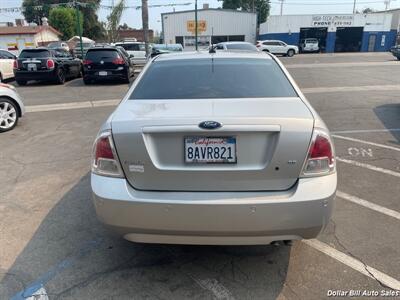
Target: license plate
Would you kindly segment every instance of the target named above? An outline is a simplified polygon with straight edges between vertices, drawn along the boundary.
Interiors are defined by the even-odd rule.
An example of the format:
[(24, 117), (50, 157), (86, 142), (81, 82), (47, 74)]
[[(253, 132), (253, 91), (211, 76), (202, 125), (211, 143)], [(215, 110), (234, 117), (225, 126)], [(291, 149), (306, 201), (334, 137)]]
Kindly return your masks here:
[(236, 137), (186, 137), (184, 141), (185, 147), (185, 163), (229, 163), (233, 164), (237, 162), (236, 151)]
[(29, 63), (27, 66), (29, 71), (37, 71), (37, 65), (33, 63)]
[(99, 74), (101, 76), (107, 76), (107, 71), (100, 71)]

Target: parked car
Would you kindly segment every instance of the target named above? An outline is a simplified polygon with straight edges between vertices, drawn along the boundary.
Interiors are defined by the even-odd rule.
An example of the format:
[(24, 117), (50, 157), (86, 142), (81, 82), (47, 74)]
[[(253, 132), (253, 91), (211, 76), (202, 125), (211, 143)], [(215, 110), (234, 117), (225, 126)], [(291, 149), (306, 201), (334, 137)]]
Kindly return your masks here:
[(182, 52), (183, 50), (183, 48), (181, 44), (153, 44), (151, 50), (151, 51), (150, 57), (152, 58), (158, 55), (163, 54), (178, 52)]
[(119, 42), (114, 44), (116, 45), (114, 46), (120, 46), (124, 48), (130, 55), (133, 55), (133, 60), (134, 64), (143, 65), (145, 64), (147, 60), (146, 58), (145, 43), (141, 42)]
[(400, 59), (400, 45), (398, 45), (391, 47), (391, 50), (390, 50), (394, 57), (395, 56), (399, 61)]
[(87, 52), (83, 62), (84, 68), (84, 74), (83, 79), (85, 84), (88, 84), (98, 80), (122, 80), (127, 83), (129, 83), (132, 76), (134, 76), (134, 66), (130, 58), (125, 55), (118, 47), (112, 46), (105, 46), (103, 47), (96, 47), (90, 48)]
[(259, 51), (257, 47), (250, 43), (246, 42), (222, 42), (213, 46), (214, 49), (218, 51), (218, 50), (223, 51)]
[(319, 44), (318, 39), (314, 38), (309, 38), (305, 39), (302, 39), (300, 43), (300, 52), (319, 52), (320, 48), (319, 49)]
[[(82, 50), (81, 49), (81, 44), (80, 42), (76, 43), (75, 48), (74, 46), (73, 52), (74, 56), (78, 57), (78, 58), (82, 59), (85, 57), (87, 50), (94, 46), (95, 44), (94, 40), (93, 42), (83, 42), (82, 45)], [(83, 50), (83, 53), (82, 51)]]
[(52, 42), (47, 45), (47, 48), (52, 49), (64, 49), (64, 50), (69, 52), (70, 50), (70, 49), (67, 43), (62, 41), (58, 41), (56, 42)]
[(337, 184), (334, 147), (327, 127), (301, 92), (281, 62), (273, 56), (255, 52), (221, 52), (214, 53), (185, 53), (162, 55), (149, 61), (138, 80), (130, 89), (117, 108), (102, 126), (94, 144), (91, 177), (91, 185), (96, 212), (100, 220), (126, 239), (134, 242), (186, 244), (266, 244), (277, 241), (315, 238), (329, 222)]
[(19, 118), (23, 116), (25, 112), (25, 108), (22, 100), (16, 90), (13, 86), (8, 84), (0, 83), (0, 133), (8, 131), (13, 129), (17, 125)]
[(256, 46), (259, 50), (269, 52), (275, 54), (279, 54), (291, 57), (299, 52), (299, 50), (297, 46), (293, 45), (289, 45), (282, 41), (276, 40), (265, 40), (263, 41), (258, 41)]
[(10, 52), (9, 51), (0, 49), (0, 82), (14, 77), (13, 68), (14, 61), (16, 58), (16, 56)]
[(80, 77), (82, 72), (82, 63), (80, 59), (74, 57), (67, 51), (63, 49), (34, 48), (36, 49), (23, 49), (17, 60), (14, 61), (14, 73), (16, 82), (20, 85), (26, 85), (28, 81), (32, 80), (45, 81), (51, 81), (62, 84), (68, 79)]

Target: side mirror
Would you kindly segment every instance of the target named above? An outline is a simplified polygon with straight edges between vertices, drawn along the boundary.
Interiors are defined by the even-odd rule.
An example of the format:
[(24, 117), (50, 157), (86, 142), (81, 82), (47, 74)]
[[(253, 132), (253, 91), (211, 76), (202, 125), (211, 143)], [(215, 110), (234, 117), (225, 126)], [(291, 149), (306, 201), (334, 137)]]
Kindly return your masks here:
[(132, 54), (129, 55), (130, 58), (134, 58), (134, 55)]

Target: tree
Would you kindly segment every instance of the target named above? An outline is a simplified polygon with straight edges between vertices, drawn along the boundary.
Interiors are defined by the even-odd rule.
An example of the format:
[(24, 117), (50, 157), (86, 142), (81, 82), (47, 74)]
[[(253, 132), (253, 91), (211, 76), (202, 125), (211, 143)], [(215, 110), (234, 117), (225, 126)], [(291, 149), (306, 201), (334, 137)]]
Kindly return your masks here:
[(146, 54), (147, 56), (149, 53), (149, 36), (148, 32), (149, 28), (148, 11), (148, 1), (146, 0), (142, 0), (142, 25), (143, 29), (145, 46)]
[[(51, 9), (49, 13), (49, 24), (62, 33), (62, 39), (67, 40), (73, 36), (79, 34), (77, 27), (77, 23), (76, 10), (71, 8), (63, 7), (57, 7)], [(81, 27), (80, 31), (82, 31), (82, 26), (83, 20), (82, 13), (79, 14)]]
[[(97, 13), (96, 13), (99, 8), (100, 2), (102, 0), (81, 0), (78, 2), (86, 4), (83, 6), (79, 6), (79, 10), (83, 15), (84, 24), (83, 29), (83, 35), (88, 37), (92, 39), (98, 39), (104, 37), (104, 27), (102, 23), (98, 19)], [(67, 2), (64, 0), (23, 0), (22, 6), (23, 10), (23, 14), (27, 22), (34, 22), (40, 25), (42, 17), (46, 17), (49, 18), (49, 14), (51, 9), (51, 4), (57, 4)]]
[(131, 27), (126, 24), (128, 23), (123, 23), (123, 25), (119, 25), (118, 28), (119, 29), (126, 30), (133, 29)]
[(110, 14), (107, 18), (107, 24), (108, 38), (109, 42), (116, 42), (118, 38), (118, 27), (121, 19), (125, 4), (125, 0), (121, 0), (112, 10)]
[(219, 1), (223, 1), (223, 8), (226, 9), (239, 9), (250, 12), (256, 12), (257, 16), (258, 24), (262, 23), (266, 21), (269, 14), (270, 8), (270, 1), (268, 0), (217, 0)]

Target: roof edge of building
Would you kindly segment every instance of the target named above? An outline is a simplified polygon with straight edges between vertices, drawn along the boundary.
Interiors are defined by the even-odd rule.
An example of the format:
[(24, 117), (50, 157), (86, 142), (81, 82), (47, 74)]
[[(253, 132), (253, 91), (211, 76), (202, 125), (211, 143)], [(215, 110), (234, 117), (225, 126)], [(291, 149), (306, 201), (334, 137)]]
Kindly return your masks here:
[[(215, 11), (230, 12), (234, 12), (252, 14), (257, 15), (257, 13), (255, 12), (251, 12), (239, 10), (231, 9), (213, 8), (209, 8), (205, 9), (199, 9), (197, 10), (198, 12), (203, 11)], [(177, 14), (182, 13), (195, 12), (194, 8), (193, 10), (178, 11), (172, 12), (161, 13), (161, 15), (166, 15)]]

